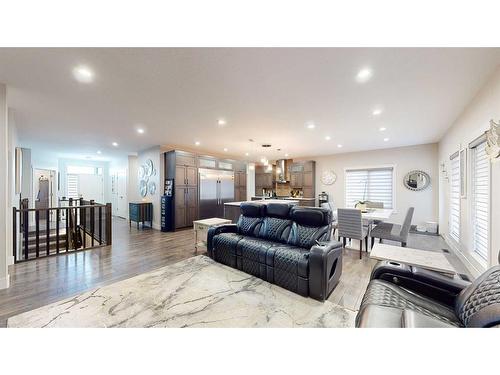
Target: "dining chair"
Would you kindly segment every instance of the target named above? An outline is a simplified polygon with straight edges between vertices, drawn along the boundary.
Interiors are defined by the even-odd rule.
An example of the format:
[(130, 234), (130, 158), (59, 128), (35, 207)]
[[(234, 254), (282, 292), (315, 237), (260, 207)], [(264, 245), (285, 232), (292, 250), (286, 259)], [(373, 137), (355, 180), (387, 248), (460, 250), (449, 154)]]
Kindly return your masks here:
[(321, 204), (321, 207), (324, 208), (330, 209), (330, 210), (332, 214), (332, 238), (335, 238), (335, 234), (338, 226), (337, 209), (335, 207), (333, 202), (325, 202)]
[[(370, 209), (383, 209), (384, 207), (384, 203), (382, 202), (377, 202), (367, 201), (366, 203), (366, 207)], [(381, 223), (384, 221), (380, 220), (374, 220), (369, 224), (374, 225), (376, 225)]]
[(411, 224), (414, 211), (414, 207), (410, 207), (407, 212), (403, 224), (401, 225), (390, 223), (381, 223), (376, 226), (372, 229), (370, 234), (371, 238), (371, 247), (373, 247), (375, 238), (378, 238), (380, 243), (383, 240), (389, 240), (397, 242), (400, 242), (402, 247), (406, 247), (407, 243), (407, 240)]
[(340, 207), (337, 211), (338, 223), (338, 233), (339, 239), (342, 238), (344, 247), (346, 246), (346, 239), (355, 239), (360, 241), (360, 260), (362, 257), (363, 240), (365, 240), (365, 250), (368, 251), (368, 237), (369, 229), (363, 225), (362, 216), (361, 210), (357, 209), (340, 209)]

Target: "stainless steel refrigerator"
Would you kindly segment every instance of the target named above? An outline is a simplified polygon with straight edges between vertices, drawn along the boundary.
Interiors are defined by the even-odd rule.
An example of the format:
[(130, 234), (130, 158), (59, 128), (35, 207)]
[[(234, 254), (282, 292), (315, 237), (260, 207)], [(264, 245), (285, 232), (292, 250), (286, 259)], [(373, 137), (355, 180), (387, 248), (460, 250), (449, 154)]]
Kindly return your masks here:
[(224, 203), (234, 201), (234, 172), (230, 171), (206, 169), (199, 169), (199, 218), (203, 219), (216, 217), (220, 218), (224, 218)]

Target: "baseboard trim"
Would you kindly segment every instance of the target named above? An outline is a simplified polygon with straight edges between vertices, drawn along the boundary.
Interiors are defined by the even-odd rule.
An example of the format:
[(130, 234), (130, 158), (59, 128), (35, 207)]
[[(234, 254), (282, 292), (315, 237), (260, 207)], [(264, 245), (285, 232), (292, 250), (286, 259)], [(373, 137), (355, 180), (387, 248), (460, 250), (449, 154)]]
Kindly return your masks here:
[(450, 248), (453, 253), (460, 259), (467, 269), (474, 277), (478, 277), (484, 270), (481, 270), (477, 268), (463, 252), (459, 249), (454, 241), (449, 238), (447, 234), (443, 234), (442, 236), (445, 241)]
[(14, 264), (14, 256), (8, 256), (7, 259), (7, 265), (9, 266)]
[(7, 277), (0, 278), (0, 289), (4, 289), (9, 288), (10, 284), (10, 275), (5, 276)]

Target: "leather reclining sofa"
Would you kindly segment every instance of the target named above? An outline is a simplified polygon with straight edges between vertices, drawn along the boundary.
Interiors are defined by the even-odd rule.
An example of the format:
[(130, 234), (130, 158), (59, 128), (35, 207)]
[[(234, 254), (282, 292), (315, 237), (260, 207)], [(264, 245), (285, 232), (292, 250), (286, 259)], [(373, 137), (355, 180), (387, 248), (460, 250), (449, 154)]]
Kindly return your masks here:
[(356, 327), (399, 328), (493, 327), (500, 327), (500, 266), (495, 266), (486, 271), (471, 283), (463, 280), (457, 276), (451, 278), (436, 272), (388, 261), (378, 262), (372, 272), (371, 280), (366, 291), (356, 318)]
[(240, 206), (241, 213), (237, 223), (210, 228), (207, 237), (207, 245), (208, 255), (216, 261), (237, 269), (304, 296), (308, 296), (322, 301), (326, 299), (338, 283), (342, 270), (342, 246), (340, 242), (331, 240), (331, 211), (327, 209), (302, 207), (295, 207), (285, 204), (270, 203), (266, 205), (251, 203), (245, 203)]

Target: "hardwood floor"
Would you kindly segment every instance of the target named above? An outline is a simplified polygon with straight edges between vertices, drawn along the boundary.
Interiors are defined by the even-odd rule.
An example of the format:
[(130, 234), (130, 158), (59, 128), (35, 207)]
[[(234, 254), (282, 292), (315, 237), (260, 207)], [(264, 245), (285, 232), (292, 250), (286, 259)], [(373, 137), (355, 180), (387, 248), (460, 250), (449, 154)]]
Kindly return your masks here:
[[(98, 286), (108, 284), (159, 268), (196, 255), (194, 251), (194, 238), (192, 228), (171, 233), (163, 233), (153, 229), (137, 230), (134, 226), (130, 229), (126, 220), (113, 217), (113, 245), (111, 246), (36, 260), (10, 266), (11, 287), (0, 291), (0, 327), (5, 327), (7, 318), (74, 295)], [(357, 310), (369, 280), (372, 267), (376, 262), (365, 255), (359, 261), (359, 251), (344, 249), (343, 272), (338, 285), (330, 296), (328, 300), (353, 310)], [(435, 251), (447, 247), (442, 238), (419, 235), (410, 235), (408, 246)], [(448, 254), (451, 263), (461, 272), (467, 273), (456, 256)]]
[(35, 260), (10, 266), (11, 287), (0, 291), (0, 327), (5, 327), (7, 318), (71, 296), (95, 287), (132, 277), (196, 255), (194, 251), (194, 238), (192, 228), (171, 233), (163, 233), (153, 229), (138, 230), (133, 226), (130, 230), (128, 221), (120, 218), (113, 218), (113, 245), (100, 248)]

